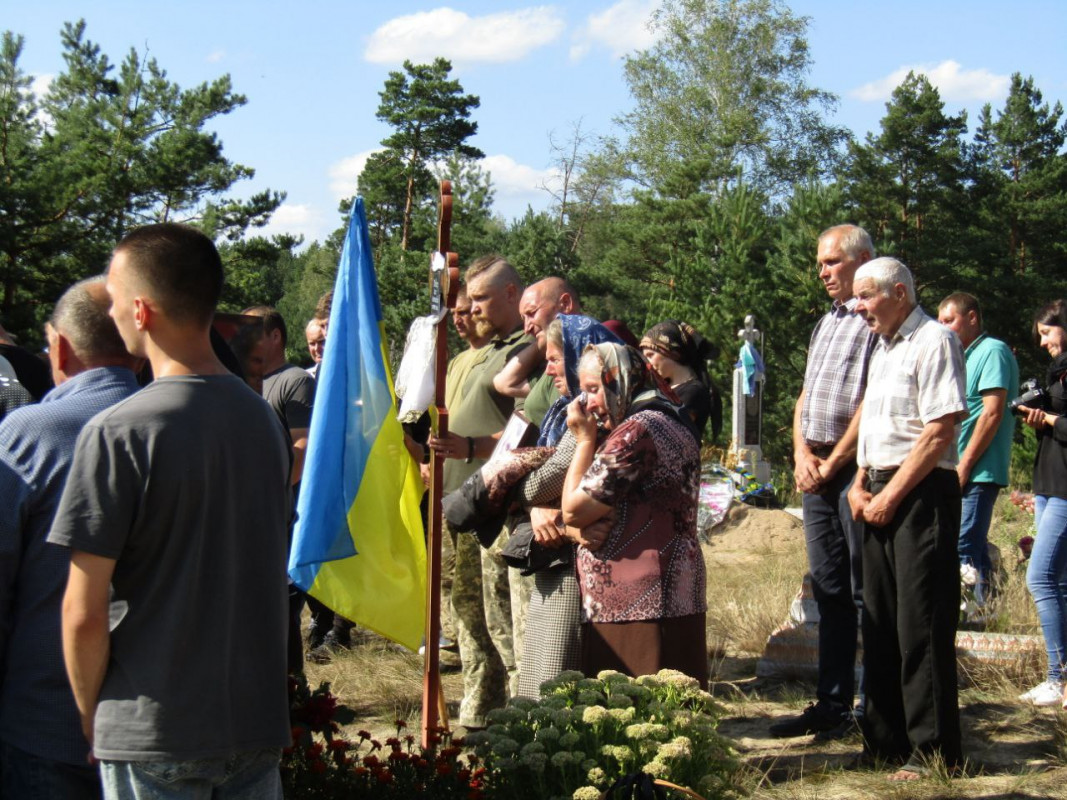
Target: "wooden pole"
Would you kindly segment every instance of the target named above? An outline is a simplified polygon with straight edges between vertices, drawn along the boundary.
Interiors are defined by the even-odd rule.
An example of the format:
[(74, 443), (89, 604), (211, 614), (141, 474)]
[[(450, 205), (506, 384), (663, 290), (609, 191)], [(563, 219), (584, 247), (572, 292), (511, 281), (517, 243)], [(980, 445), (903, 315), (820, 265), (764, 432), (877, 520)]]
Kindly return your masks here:
[[(434, 749), (439, 728), (448, 726), (439, 666), (441, 556), (442, 528), (442, 491), (444, 459), (431, 449), (427, 550), (427, 600), (421, 742), (424, 749)], [(450, 252), (452, 205), (451, 182), (442, 180), (440, 186), (438, 252), (445, 258), (445, 268), (439, 276), (431, 269), (430, 278), (436, 295), (445, 309), (454, 309), (459, 281), (458, 254)], [(445, 376), (448, 360), (447, 312), (437, 326), (435, 365), (435, 405), (437, 413), (437, 436), (445, 436), (448, 431), (448, 411), (445, 405)]]

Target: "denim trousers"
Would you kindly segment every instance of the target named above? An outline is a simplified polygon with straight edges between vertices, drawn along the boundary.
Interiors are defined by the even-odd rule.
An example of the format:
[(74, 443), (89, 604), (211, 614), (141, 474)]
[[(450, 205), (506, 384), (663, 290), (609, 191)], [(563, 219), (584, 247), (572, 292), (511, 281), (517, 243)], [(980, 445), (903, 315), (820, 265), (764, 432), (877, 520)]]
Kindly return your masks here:
[(968, 482), (962, 491), (962, 512), (958, 547), (960, 563), (972, 566), (977, 570), (979, 579), (975, 587), (975, 599), (979, 606), (984, 606), (988, 598), (989, 578), (992, 568), (988, 553), (988, 532), (996, 499), (1001, 488), (997, 484)]
[(1027, 571), (1027, 586), (1034, 600), (1044, 636), (1048, 658), (1048, 680), (1062, 682), (1067, 661), (1067, 499), (1037, 495), (1035, 499), (1035, 520), (1037, 533), (1033, 545)]
[(75, 765), (33, 755), (0, 741), (0, 798), (10, 798), (20, 800), (100, 800), (103, 796), (98, 770), (87, 763)]
[[(822, 494), (804, 494), (802, 502), (806, 545), (814, 597), (819, 611), (817, 699), (835, 713), (852, 710), (855, 690), (857, 639), (863, 602), (862, 573), (862, 546), (863, 524), (853, 520), (846, 495), (855, 475), (856, 465), (852, 464), (835, 474)], [(857, 715), (862, 714), (864, 689), (861, 675)]]
[(280, 750), (274, 747), (238, 753), (231, 756), (183, 761), (100, 761), (100, 770), (106, 800), (283, 800), (279, 768)]

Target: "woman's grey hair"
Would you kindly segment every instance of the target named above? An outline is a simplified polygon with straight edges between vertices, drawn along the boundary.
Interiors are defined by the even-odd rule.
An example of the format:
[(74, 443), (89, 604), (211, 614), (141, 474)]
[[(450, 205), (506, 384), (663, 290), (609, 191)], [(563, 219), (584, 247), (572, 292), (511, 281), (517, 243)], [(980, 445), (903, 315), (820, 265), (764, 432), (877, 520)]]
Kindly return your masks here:
[(562, 351), (563, 347), (563, 332), (562, 323), (558, 318), (553, 320), (545, 330), (546, 342), (551, 344)]
[(883, 257), (874, 259), (859, 267), (854, 275), (854, 284), (864, 279), (872, 280), (879, 291), (884, 295), (890, 295), (894, 286), (899, 283), (904, 285), (908, 302), (913, 305), (916, 303), (916, 297), (913, 277), (909, 269), (897, 259), (889, 257)]
[(594, 373), (599, 376), (602, 372), (604, 367), (604, 363), (602, 358), (595, 345), (589, 344), (583, 352), (580, 358), (578, 366), (578, 373)]

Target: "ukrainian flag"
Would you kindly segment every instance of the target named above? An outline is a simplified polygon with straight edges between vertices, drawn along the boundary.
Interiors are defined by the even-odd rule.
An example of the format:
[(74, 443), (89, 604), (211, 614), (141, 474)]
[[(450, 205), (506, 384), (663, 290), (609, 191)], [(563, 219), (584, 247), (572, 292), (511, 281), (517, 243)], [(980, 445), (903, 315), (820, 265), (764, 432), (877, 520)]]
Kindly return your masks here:
[(398, 420), (363, 200), (356, 197), (334, 289), (325, 353), (319, 371), (305, 467), (302, 477), (297, 520), (288, 571), (294, 583), (339, 614), (413, 650), (418, 649), (424, 634), (426, 581), (426, 553), (419, 505), (423, 489), (418, 468), (403, 444), (404, 432)]

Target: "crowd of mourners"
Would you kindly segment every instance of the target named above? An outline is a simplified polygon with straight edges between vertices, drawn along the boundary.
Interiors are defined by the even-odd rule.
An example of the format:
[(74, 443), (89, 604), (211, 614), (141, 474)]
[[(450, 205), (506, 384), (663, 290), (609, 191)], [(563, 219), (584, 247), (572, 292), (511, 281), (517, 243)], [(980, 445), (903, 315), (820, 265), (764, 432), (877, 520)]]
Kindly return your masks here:
[[(117, 245), (105, 275), (79, 282), (63, 292), (46, 327), (47, 362), (0, 333), (0, 798), (280, 798), (279, 754), (290, 742), (286, 677), (351, 646), (354, 624), (288, 583), (285, 566), (331, 313), (327, 294), (304, 330), (312, 368), (287, 363), (288, 329), (276, 309), (258, 305), (221, 324), (222, 265), (214, 243), (193, 228), (165, 223), (134, 230)], [(664, 320), (636, 337), (622, 320), (597, 320), (583, 313), (578, 292), (564, 277), (549, 276), (527, 286), (507, 260), (491, 254), (470, 263), (451, 318), (463, 350), (449, 361), (446, 378), (447, 435), (409, 426), (406, 458), (445, 458), (442, 649), (458, 651), (464, 683), (457, 725), (476, 730), (512, 696), (537, 697), (540, 685), (567, 670), (641, 675), (674, 668), (708, 686), (705, 563), (696, 531), (702, 443), (722, 434), (722, 401), (707, 372), (717, 348), (684, 320)], [(861, 762), (887, 769), (889, 781), (918, 779), (937, 761), (952, 771), (963, 764), (955, 654), (962, 568), (971, 575), (980, 615), (996, 588), (987, 539), (994, 501), (1007, 479), (1015, 418), (1034, 429), (1039, 440), (1033, 484), (1037, 530), (1027, 575), (1048, 648), (1048, 677), (1019, 698), (1039, 706), (1064, 703), (1067, 618), (1067, 302), (1057, 299), (1034, 314), (1033, 339), (1053, 358), (1045, 380), (1022, 398), (1012, 350), (985, 332), (978, 300), (963, 291), (944, 297), (935, 320), (918, 305), (911, 272), (895, 258), (876, 258), (869, 235), (855, 225), (839, 225), (817, 239), (818, 272), (832, 303), (812, 334), (802, 392), (794, 409), (793, 450), (819, 629), (816, 698), (801, 715), (771, 720), (770, 736), (830, 739), (861, 733)], [(862, 668), (857, 672), (857, 639), (862, 631)]]

